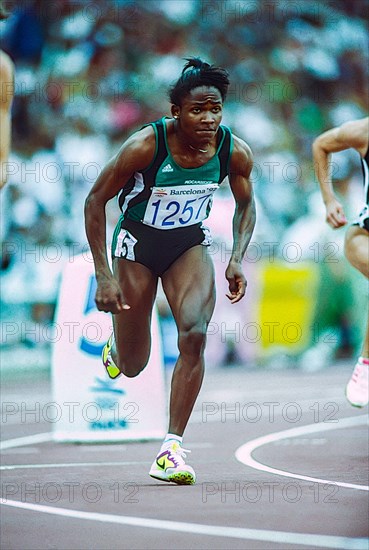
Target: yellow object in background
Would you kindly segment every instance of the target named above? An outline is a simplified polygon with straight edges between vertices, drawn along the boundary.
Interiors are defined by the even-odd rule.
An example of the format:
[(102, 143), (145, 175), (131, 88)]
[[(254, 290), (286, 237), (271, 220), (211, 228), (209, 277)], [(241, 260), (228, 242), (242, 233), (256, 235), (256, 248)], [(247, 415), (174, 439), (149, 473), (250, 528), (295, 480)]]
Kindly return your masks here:
[(314, 262), (299, 262), (298, 265), (282, 261), (276, 261), (272, 263), (266, 261), (260, 270), (261, 284), (258, 316), (261, 333), (260, 347), (262, 351), (273, 351), (273, 347), (284, 348), (290, 353), (299, 353), (310, 345), (312, 338), (312, 327), (317, 297), (319, 281), (319, 267)]

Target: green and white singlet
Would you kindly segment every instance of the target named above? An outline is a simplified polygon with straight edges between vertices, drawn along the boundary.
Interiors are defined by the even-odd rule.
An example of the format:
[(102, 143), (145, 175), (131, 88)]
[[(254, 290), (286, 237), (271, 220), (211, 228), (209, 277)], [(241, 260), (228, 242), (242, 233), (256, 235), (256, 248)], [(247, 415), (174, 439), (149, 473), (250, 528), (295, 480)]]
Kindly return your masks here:
[[(209, 232), (201, 223), (208, 217), (212, 204), (214, 194), (229, 172), (229, 165), (233, 147), (233, 139), (230, 129), (222, 125), (218, 129), (218, 143), (215, 155), (202, 166), (195, 168), (183, 168), (174, 161), (167, 144), (166, 117), (151, 124), (154, 130), (156, 139), (156, 149), (154, 158), (149, 167), (143, 171), (134, 174), (118, 195), (118, 200), (122, 213), (114, 234), (112, 246), (112, 257), (123, 258), (142, 263), (157, 274), (161, 274), (186, 250), (197, 244), (209, 245), (212, 241)], [(153, 249), (155, 253), (155, 262), (151, 258)]]

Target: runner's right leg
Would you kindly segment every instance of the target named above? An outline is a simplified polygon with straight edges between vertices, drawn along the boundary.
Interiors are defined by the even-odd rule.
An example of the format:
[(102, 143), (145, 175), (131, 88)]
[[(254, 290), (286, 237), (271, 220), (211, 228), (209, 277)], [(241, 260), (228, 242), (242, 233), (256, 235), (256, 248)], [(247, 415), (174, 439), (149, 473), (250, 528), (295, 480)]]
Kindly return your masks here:
[[(360, 407), (366, 406), (369, 401), (369, 319), (368, 304), (364, 304), (364, 314), (366, 317), (366, 333), (361, 351), (361, 355), (358, 359), (351, 377), (346, 387), (346, 396), (348, 400), (353, 406)], [(349, 227), (346, 233), (345, 244), (345, 254), (350, 263), (367, 278), (369, 278), (369, 232), (365, 229), (354, 225)]]
[(119, 282), (126, 303), (130, 305), (130, 309), (124, 310), (119, 315), (113, 315), (113, 321), (115, 341), (112, 350), (112, 357), (117, 367), (125, 376), (132, 377), (137, 376), (145, 367), (149, 359), (151, 344), (151, 322), (152, 310), (156, 295), (158, 279), (147, 267), (139, 263), (124, 259), (116, 258), (113, 262), (113, 272)]

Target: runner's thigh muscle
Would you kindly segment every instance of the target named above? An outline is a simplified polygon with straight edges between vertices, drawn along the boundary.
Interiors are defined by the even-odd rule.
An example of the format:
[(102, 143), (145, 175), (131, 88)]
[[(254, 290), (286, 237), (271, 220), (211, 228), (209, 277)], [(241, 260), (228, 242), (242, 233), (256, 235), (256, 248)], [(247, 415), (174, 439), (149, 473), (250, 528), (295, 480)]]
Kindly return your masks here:
[(125, 302), (130, 305), (130, 310), (124, 310), (118, 315), (113, 315), (117, 349), (120, 360), (128, 360), (132, 361), (135, 359), (139, 362), (146, 362), (150, 352), (151, 337), (150, 332), (152, 310), (156, 294), (157, 286), (157, 277), (147, 268), (139, 263), (123, 259), (113, 259), (113, 268), (114, 274), (120, 284)]
[(174, 263), (164, 274), (162, 278), (163, 287), (174, 316), (179, 331), (186, 331), (195, 329), (201, 332), (206, 330), (214, 309), (215, 299), (214, 266), (205, 246), (199, 245), (193, 247), (188, 250), (179, 258)]

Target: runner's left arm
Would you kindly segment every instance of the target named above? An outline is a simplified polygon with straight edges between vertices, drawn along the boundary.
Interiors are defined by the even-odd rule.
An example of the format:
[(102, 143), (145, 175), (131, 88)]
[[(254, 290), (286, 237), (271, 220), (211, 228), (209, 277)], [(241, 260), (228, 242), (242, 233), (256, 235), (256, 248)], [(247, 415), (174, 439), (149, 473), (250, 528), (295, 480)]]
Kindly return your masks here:
[(255, 205), (251, 180), (250, 176), (253, 164), (252, 154), (250, 149), (245, 142), (238, 138), (234, 137), (234, 150), (231, 158), (229, 179), (230, 183), (230, 187), (236, 203), (233, 219), (233, 244), (231, 257), (225, 275), (229, 284), (229, 294), (226, 295), (230, 299), (231, 303), (235, 303), (242, 299), (246, 291), (247, 282), (242, 267), (242, 262), (243, 258), (252, 236), (256, 219)]

